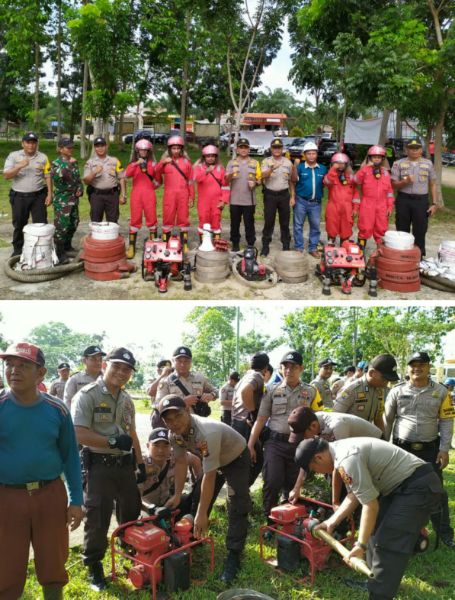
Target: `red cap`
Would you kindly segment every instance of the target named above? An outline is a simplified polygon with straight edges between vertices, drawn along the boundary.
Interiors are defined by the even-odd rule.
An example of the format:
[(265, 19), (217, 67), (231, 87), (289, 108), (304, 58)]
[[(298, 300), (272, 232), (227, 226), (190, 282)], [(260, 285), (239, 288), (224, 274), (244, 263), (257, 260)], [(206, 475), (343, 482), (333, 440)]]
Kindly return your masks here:
[(4, 352), (0, 353), (0, 358), (4, 359), (10, 356), (15, 356), (35, 363), (41, 366), (45, 366), (45, 358), (43, 353), (40, 348), (32, 344), (25, 342), (18, 342), (18, 343), (10, 345)]

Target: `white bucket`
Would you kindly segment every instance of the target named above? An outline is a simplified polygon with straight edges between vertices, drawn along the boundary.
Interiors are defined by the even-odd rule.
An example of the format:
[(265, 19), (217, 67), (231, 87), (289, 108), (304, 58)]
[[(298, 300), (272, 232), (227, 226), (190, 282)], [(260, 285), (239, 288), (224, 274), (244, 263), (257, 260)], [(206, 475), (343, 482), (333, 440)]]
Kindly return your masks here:
[(385, 246), (391, 248), (401, 250), (406, 250), (414, 248), (414, 236), (409, 233), (400, 231), (388, 230), (383, 237), (384, 242)]
[(92, 238), (98, 240), (114, 240), (118, 238), (119, 234), (119, 226), (117, 223), (107, 222), (90, 222), (89, 227), (90, 233)]
[(24, 243), (22, 253), (19, 261), (16, 266), (16, 270), (46, 269), (58, 264), (58, 259), (54, 247), (54, 242), (53, 238), (55, 229), (54, 225), (50, 224), (39, 223), (37, 224), (28, 224), (23, 228), (24, 238)]
[(455, 241), (447, 240), (441, 241), (438, 251), (438, 259), (440, 263), (446, 265), (451, 266), (455, 266)]

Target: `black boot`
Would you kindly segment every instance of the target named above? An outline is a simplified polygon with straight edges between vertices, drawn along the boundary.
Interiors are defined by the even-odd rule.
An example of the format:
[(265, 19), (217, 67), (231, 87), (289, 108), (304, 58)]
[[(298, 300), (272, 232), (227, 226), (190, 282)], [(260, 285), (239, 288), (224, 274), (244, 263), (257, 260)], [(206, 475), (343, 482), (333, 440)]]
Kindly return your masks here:
[(101, 562), (95, 562), (88, 566), (89, 575), (90, 587), (93, 591), (100, 592), (107, 588), (107, 583), (104, 574), (103, 567)]
[(56, 251), (60, 266), (61, 265), (68, 264), (69, 262), (69, 258), (66, 254), (64, 248), (64, 243), (59, 241), (60, 242), (56, 242)]
[(235, 578), (237, 574), (240, 567), (240, 552), (233, 550), (229, 550), (228, 555), (225, 562), (224, 567), (223, 573), (221, 575), (221, 581), (228, 584), (232, 582)]
[(63, 598), (63, 592), (62, 587), (57, 587), (43, 586), (42, 588), (44, 600), (62, 600)]
[(267, 244), (263, 244), (260, 254), (260, 255), (265, 257), (269, 255), (269, 245)]
[(78, 251), (78, 250), (73, 247), (72, 244), (72, 240), (71, 240), (64, 242), (64, 250), (68, 257), (74, 257), (77, 255)]

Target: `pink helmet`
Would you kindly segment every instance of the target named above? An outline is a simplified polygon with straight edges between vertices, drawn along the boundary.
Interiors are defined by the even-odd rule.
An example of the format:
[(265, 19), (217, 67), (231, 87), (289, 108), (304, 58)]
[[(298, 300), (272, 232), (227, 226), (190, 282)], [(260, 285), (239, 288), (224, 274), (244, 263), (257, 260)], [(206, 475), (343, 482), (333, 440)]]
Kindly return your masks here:
[(219, 151), (219, 149), (214, 145), (206, 145), (202, 150), (202, 154), (203, 156), (212, 155), (218, 155)]
[(368, 156), (377, 155), (379, 155), (385, 157), (386, 153), (385, 148), (379, 145), (375, 145), (371, 147), (370, 147), (368, 151)]
[(153, 148), (153, 147), (152, 143), (148, 140), (144, 139), (140, 139), (142, 140), (137, 141), (135, 145), (135, 149), (138, 150), (149, 150)]
[(349, 163), (350, 159), (349, 158), (346, 154), (340, 152), (337, 152), (332, 156), (331, 161), (333, 163)]
[(168, 147), (175, 145), (177, 145), (183, 147), (184, 145), (184, 141), (182, 137), (177, 135), (173, 136), (172, 136), (168, 139), (167, 144)]

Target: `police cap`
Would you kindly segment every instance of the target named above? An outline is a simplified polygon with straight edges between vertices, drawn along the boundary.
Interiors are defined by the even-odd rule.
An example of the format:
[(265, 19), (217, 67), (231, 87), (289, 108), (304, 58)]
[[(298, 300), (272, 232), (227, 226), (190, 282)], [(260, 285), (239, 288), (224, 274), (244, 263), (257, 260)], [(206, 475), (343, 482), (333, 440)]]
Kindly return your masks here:
[(65, 147), (69, 148), (73, 148), (74, 146), (74, 142), (69, 138), (63, 138), (59, 140), (58, 145), (59, 148)]
[(287, 352), (282, 358), (279, 364), (283, 364), (288, 362), (302, 366), (303, 364), (303, 359), (302, 354), (297, 351), (291, 351)]
[(262, 369), (266, 368), (269, 363), (269, 359), (268, 355), (264, 352), (257, 352), (252, 356), (250, 364), (252, 369), (262, 370)]
[(270, 147), (273, 148), (283, 148), (283, 143), (280, 138), (276, 138), (271, 142)]
[(239, 138), (237, 142), (237, 147), (244, 146), (250, 147), (250, 143), (248, 139), (246, 138)]
[(174, 358), (183, 357), (183, 356), (192, 359), (192, 353), (189, 347), (184, 346), (180, 346), (174, 350), (173, 355)]
[(70, 367), (69, 363), (65, 362), (63, 362), (59, 364), (57, 368), (59, 370), (66, 369), (70, 369)]
[(160, 359), (157, 364), (157, 368), (163, 368), (167, 366), (171, 366), (171, 361), (168, 359)]
[(93, 345), (86, 348), (83, 353), (83, 357), (87, 357), (92, 356), (99, 354), (106, 356), (106, 353), (102, 351), (102, 350), (99, 346)]
[(300, 406), (292, 410), (292, 411), (288, 417), (288, 424), (291, 430), (289, 438), (289, 443), (298, 443), (303, 439), (303, 435), (313, 421), (317, 420), (317, 417), (315, 413), (310, 407)]
[(406, 148), (417, 149), (418, 149), (422, 148), (422, 144), (416, 139), (412, 139), (414, 140), (410, 140), (406, 145)]
[(398, 381), (399, 379), (398, 375), (396, 371), (397, 365), (395, 358), (390, 354), (381, 354), (372, 359), (369, 366), (374, 369), (381, 373), (384, 378), (389, 381)]
[(170, 443), (169, 438), (169, 430), (163, 427), (157, 427), (159, 428), (154, 428), (151, 432), (149, 436), (148, 441), (152, 443), (152, 444), (157, 442), (164, 441), (168, 443), (169, 444)]
[(104, 137), (100, 136), (99, 136), (95, 138), (93, 144), (95, 146), (107, 145), (106, 139)]
[(240, 380), (240, 376), (238, 372), (236, 371), (234, 371), (229, 375), (229, 379), (231, 379), (237, 382)]
[(23, 137), (22, 136), (22, 141), (29, 141), (38, 142), (38, 137), (35, 133), (30, 131), (30, 132), (25, 133)]
[(355, 373), (356, 367), (353, 365), (349, 365), (351, 366), (346, 367), (343, 372), (344, 375), (348, 375), (346, 374), (350, 372), (352, 373)]
[(318, 366), (319, 368), (327, 366), (337, 366), (338, 363), (334, 362), (333, 360), (329, 358), (326, 358), (319, 362)]
[(129, 366), (134, 370), (135, 370), (136, 361), (132, 353), (128, 350), (122, 347), (118, 347), (120, 348), (116, 348), (109, 353), (107, 355), (105, 360), (110, 362), (127, 364)]
[(169, 410), (177, 410), (186, 409), (186, 405), (184, 400), (179, 396), (171, 394), (164, 396), (158, 405), (158, 410), (161, 417), (164, 413)]
[(428, 353), (426, 352), (415, 352), (409, 359), (407, 364), (409, 365), (413, 362), (430, 363), (431, 363), (431, 359)]
[(297, 448), (295, 456), (295, 461), (297, 465), (301, 468), (307, 473), (309, 472), (309, 464), (316, 453), (324, 451), (327, 448), (328, 444), (325, 440), (317, 436), (316, 437), (307, 439), (302, 441)]

